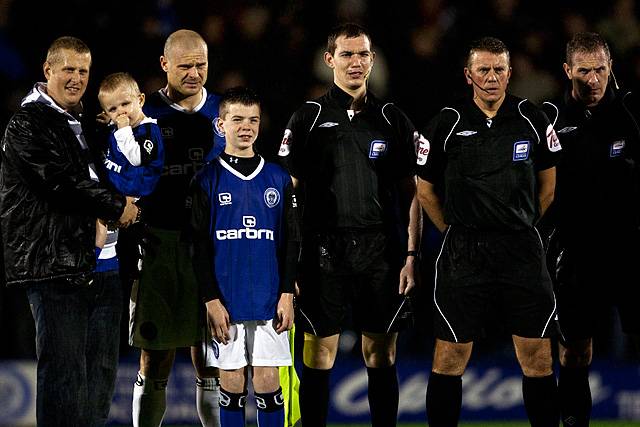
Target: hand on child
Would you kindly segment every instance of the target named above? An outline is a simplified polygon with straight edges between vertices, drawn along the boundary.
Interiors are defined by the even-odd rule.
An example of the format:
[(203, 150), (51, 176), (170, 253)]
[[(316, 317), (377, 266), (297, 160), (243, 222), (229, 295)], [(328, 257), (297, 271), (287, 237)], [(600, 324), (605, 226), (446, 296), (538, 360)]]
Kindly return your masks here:
[(101, 249), (103, 248), (106, 241), (107, 233), (107, 227), (106, 223), (99, 219), (97, 219), (96, 222), (96, 228), (95, 245), (96, 247)]

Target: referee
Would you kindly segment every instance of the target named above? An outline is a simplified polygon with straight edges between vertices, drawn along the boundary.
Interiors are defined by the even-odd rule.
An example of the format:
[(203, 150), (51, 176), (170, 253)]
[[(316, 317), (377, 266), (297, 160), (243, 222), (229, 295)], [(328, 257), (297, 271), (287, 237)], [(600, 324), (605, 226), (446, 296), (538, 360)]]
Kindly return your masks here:
[(637, 99), (628, 91), (614, 88), (615, 80), (610, 83), (612, 62), (607, 42), (597, 33), (578, 33), (567, 43), (564, 70), (570, 82), (564, 96), (558, 102), (542, 104), (549, 117), (553, 122), (563, 146), (562, 157), (558, 165), (557, 197), (550, 209), (554, 231), (551, 237), (548, 257), (556, 291), (561, 339), (559, 346), (559, 389), (563, 424), (567, 426), (588, 426), (592, 404), (588, 375), (592, 358), (594, 333), (611, 306), (617, 308), (622, 328), (637, 344), (640, 333), (640, 317), (637, 313), (637, 303), (640, 299), (638, 262), (640, 258), (638, 168), (640, 157)]
[(381, 102), (367, 90), (367, 82), (376, 55), (371, 49), (371, 38), (364, 28), (354, 24), (342, 24), (329, 35), (324, 61), (333, 70), (334, 84), (324, 96), (307, 102), (293, 114), (286, 129), (279, 156), (301, 190), (303, 211), (303, 238), (299, 284), (300, 289), (298, 323), (305, 333), (300, 397), (303, 425), (309, 427), (326, 425), (330, 372), (336, 357), (339, 334), (347, 316), (352, 319), (356, 328), (362, 335), (362, 352), (368, 375), (368, 395), (373, 426), (395, 426), (398, 406), (398, 385), (395, 365), (397, 332), (401, 324), (398, 319), (407, 303), (405, 297), (414, 286), (414, 266), (419, 245), (419, 206), (415, 197), (415, 151), (418, 134), (405, 114), (393, 104)]
[(473, 95), (443, 109), (428, 124), (418, 154), (418, 193), (420, 202), (434, 224), (445, 234), (436, 265), (434, 296), (434, 331), (436, 338), (434, 357), (426, 396), (428, 421), (431, 426), (456, 426), (458, 421), (462, 397), (462, 375), (470, 358), (474, 341), (481, 337), (489, 314), (498, 313), (512, 337), (517, 358), (523, 372), (523, 398), (531, 426), (557, 426), (559, 421), (556, 381), (552, 371), (551, 336), (555, 330), (555, 300), (546, 266), (543, 245), (534, 225), (553, 199), (555, 183), (555, 158), (560, 146), (546, 115), (529, 102), (506, 93), (511, 71), (508, 48), (498, 39), (486, 37), (472, 43), (464, 70), (466, 80), (473, 90)]

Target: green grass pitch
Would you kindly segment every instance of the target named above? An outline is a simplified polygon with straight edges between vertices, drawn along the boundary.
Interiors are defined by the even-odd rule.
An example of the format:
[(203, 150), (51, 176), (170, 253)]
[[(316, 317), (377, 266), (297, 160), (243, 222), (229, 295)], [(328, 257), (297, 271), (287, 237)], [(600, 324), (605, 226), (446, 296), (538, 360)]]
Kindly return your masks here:
[[(491, 421), (481, 421), (479, 422), (463, 422), (459, 424), (459, 427), (529, 427), (529, 423), (520, 421), (509, 422)], [(590, 424), (591, 427), (640, 427), (640, 421), (618, 421), (596, 420), (592, 420)], [(328, 427), (371, 427), (367, 424), (329, 424)], [(397, 427), (427, 427), (426, 422), (424, 423), (399, 423)], [(169, 427), (189, 427), (182, 425), (180, 426), (166, 426)], [(248, 427), (256, 427), (252, 424), (249, 424)], [(192, 427), (201, 427), (195, 425)]]

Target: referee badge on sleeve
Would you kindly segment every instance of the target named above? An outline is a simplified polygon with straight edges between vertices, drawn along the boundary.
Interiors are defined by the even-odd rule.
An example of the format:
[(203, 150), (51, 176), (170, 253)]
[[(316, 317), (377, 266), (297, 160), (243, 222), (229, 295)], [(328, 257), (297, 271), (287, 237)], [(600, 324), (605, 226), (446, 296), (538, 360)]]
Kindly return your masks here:
[(513, 161), (523, 161), (529, 159), (529, 141), (518, 141), (514, 143), (513, 156)]
[(386, 141), (380, 140), (373, 140), (370, 145), (369, 156), (369, 158), (374, 159), (376, 159), (382, 157), (385, 153), (387, 149), (387, 145)]
[(610, 149), (610, 157), (619, 157), (622, 153), (624, 149), (625, 145), (625, 140), (620, 140), (612, 143)]

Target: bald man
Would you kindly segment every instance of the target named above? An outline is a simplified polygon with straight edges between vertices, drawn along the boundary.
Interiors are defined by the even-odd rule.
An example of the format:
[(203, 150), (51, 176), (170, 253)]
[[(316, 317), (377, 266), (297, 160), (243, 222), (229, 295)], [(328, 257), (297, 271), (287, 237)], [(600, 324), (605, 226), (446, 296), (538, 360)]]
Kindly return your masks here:
[(196, 373), (196, 395), (198, 411), (203, 427), (219, 426), (219, 375), (216, 368), (206, 368), (201, 350), (204, 330), (204, 312), (191, 261), (189, 228), (190, 206), (188, 191), (191, 179), (207, 160), (217, 156), (224, 147), (224, 139), (213, 127), (218, 115), (219, 96), (208, 92), (204, 87), (208, 72), (208, 51), (206, 43), (197, 32), (182, 29), (173, 33), (167, 38), (160, 64), (167, 77), (167, 85), (150, 96), (144, 107), (145, 114), (157, 120), (162, 132), (165, 149), (164, 171), (154, 191), (138, 202), (145, 210), (142, 220), (146, 225), (146, 242), (154, 242), (153, 247), (146, 246), (142, 258), (142, 266), (138, 280), (134, 281), (131, 298), (130, 344), (141, 349), (140, 370), (134, 386), (133, 403), (133, 424), (137, 427), (155, 427), (160, 425), (166, 409), (166, 387), (177, 348), (191, 347), (191, 354)]

